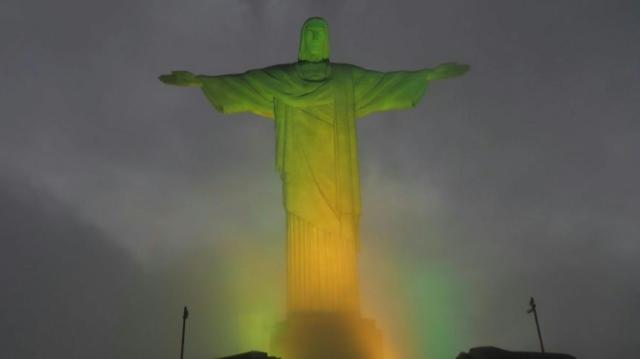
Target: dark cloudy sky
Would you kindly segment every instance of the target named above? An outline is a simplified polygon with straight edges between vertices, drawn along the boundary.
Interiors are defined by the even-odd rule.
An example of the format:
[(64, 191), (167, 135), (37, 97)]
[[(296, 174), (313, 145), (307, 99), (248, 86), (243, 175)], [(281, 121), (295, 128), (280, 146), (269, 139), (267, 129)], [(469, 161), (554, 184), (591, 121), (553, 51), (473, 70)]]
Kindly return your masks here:
[(339, 1), (282, 0), (104, 1), (71, 0), (49, 1), (4, 0), (0, 8), (0, 351), (5, 358), (177, 358), (182, 304), (192, 308), (186, 358), (205, 358), (266, 345), (266, 331), (282, 313), (284, 233), (279, 181), (273, 167), (274, 134), (272, 122), (249, 115), (223, 116), (215, 112), (197, 90), (166, 87), (156, 80), (159, 74), (179, 68), (207, 74), (231, 73), (296, 60), (299, 27), (307, 16), (324, 16), (330, 23), (332, 60), (380, 70), (415, 69), (453, 60), (472, 64), (472, 71), (463, 78), (433, 84), (421, 104), (412, 110), (373, 115), (359, 122), (363, 201), (362, 281), (365, 313), (377, 319), (389, 343), (405, 358), (450, 358), (472, 346), (493, 345), (515, 350), (537, 350), (533, 319), (525, 313), (529, 296), (536, 296), (547, 350), (569, 352), (582, 359), (634, 357), (640, 348), (640, 191), (640, 4), (636, 1), (501, 1), (363, 0)]

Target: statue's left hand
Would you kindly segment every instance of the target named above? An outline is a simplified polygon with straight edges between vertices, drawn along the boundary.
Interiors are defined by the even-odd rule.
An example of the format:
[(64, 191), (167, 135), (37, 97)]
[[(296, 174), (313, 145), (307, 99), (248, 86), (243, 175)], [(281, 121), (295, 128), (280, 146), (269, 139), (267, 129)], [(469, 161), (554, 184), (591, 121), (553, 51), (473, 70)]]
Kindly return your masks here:
[(439, 65), (427, 73), (427, 80), (437, 80), (446, 79), (463, 75), (469, 70), (470, 66), (465, 64), (460, 64), (453, 62), (449, 63), (444, 63)]

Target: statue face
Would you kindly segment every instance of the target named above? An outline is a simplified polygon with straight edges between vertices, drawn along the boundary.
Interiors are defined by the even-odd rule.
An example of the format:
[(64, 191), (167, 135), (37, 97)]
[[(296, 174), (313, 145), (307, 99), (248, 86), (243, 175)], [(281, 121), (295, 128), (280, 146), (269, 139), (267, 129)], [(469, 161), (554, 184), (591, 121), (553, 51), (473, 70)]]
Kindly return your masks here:
[(305, 37), (304, 42), (306, 46), (306, 50), (312, 55), (320, 57), (322, 53), (325, 46), (326, 36), (325, 29), (321, 27), (317, 26), (311, 26), (306, 28), (303, 36)]
[(321, 18), (314, 17), (308, 19), (304, 24), (301, 31), (300, 46), (298, 59), (305, 61), (320, 61), (327, 60), (329, 56), (328, 29), (326, 21)]

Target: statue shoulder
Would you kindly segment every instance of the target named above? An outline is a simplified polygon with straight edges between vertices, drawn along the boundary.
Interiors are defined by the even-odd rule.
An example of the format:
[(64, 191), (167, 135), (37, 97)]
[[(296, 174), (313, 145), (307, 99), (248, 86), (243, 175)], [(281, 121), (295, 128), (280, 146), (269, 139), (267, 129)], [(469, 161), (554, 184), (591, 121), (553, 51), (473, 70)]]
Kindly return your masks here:
[(280, 64), (269, 66), (258, 70), (269, 74), (277, 76), (278, 75), (288, 75), (294, 72), (295, 72), (295, 63), (286, 63), (284, 64)]
[(349, 72), (356, 72), (364, 70), (364, 69), (356, 65), (345, 63), (331, 63), (330, 65), (332, 69), (332, 71)]
[(346, 63), (332, 63), (332, 71), (340, 74), (345, 78), (351, 78), (352, 81), (357, 82), (363, 78), (367, 76), (367, 74), (371, 73), (371, 70), (355, 65)]
[(241, 74), (245, 79), (262, 82), (269, 83), (287, 81), (295, 71), (294, 64), (279, 64), (261, 68), (256, 68), (248, 70)]

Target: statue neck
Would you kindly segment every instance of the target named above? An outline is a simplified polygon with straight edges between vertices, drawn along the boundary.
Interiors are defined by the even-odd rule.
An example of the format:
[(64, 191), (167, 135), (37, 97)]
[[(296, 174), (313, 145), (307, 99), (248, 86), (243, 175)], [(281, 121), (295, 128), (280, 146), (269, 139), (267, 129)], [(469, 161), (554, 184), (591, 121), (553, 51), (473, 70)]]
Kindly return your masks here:
[(300, 77), (305, 80), (312, 81), (320, 81), (324, 80), (330, 76), (331, 71), (331, 67), (328, 61), (318, 61), (316, 62), (304, 61), (301, 60), (296, 63), (296, 69)]

